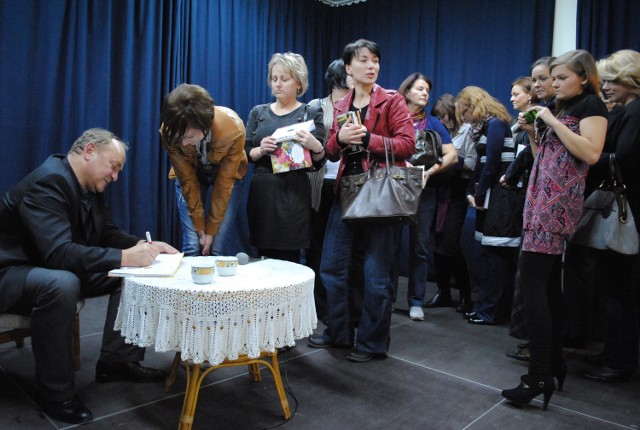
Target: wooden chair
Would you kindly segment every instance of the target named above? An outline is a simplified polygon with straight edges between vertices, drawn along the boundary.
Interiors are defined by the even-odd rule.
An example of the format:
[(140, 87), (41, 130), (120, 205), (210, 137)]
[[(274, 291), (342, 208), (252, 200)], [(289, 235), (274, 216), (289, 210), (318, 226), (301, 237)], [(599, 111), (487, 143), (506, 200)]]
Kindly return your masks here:
[[(0, 315), (0, 342), (1, 343), (15, 342), (18, 349), (24, 346), (24, 339), (31, 336), (31, 318), (27, 316), (5, 313)], [(73, 330), (74, 360), (74, 367), (77, 371), (81, 367), (80, 354), (80, 320), (79, 315), (80, 311), (84, 305), (84, 298), (78, 301)]]

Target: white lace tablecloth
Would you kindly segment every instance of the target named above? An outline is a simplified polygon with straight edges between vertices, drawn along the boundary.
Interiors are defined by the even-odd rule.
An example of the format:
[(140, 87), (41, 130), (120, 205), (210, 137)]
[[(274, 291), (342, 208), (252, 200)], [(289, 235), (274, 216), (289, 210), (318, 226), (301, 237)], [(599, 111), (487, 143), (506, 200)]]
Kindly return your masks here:
[(317, 325), (313, 291), (315, 274), (309, 267), (280, 260), (268, 259), (239, 266), (235, 276), (225, 277), (215, 275), (212, 284), (198, 285), (191, 281), (190, 266), (192, 262), (216, 257), (184, 257), (176, 276), (169, 278), (133, 277), (125, 278), (120, 305), (115, 325), (127, 342), (144, 347), (155, 345), (155, 351), (181, 351), (181, 358), (196, 363), (209, 362), (217, 365), (226, 359), (235, 360), (241, 353), (255, 359), (262, 351), (273, 352), (278, 348), (295, 345), (295, 340), (309, 336)]

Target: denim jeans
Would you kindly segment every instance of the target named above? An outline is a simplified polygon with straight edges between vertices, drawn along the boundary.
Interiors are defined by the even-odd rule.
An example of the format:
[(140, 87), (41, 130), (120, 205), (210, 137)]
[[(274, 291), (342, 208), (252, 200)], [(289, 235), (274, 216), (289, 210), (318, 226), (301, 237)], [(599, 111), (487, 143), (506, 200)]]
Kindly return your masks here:
[[(234, 256), (239, 252), (248, 252), (250, 248), (248, 234), (248, 227), (243, 229), (241, 223), (241, 207), (243, 207), (243, 193), (245, 178), (235, 181), (223, 220), (215, 237), (212, 247), (211, 255)], [(187, 205), (182, 193), (179, 181), (175, 180), (177, 203), (182, 229), (183, 244), (182, 251), (188, 256), (199, 256), (201, 253), (198, 235), (188, 211)], [(207, 214), (210, 206), (209, 197), (215, 178), (214, 176), (209, 183), (200, 183), (202, 201), (207, 203), (204, 208)]]
[(429, 269), (434, 267), (434, 263), (433, 250), (434, 246), (433, 233), (433, 222), (436, 210), (436, 188), (427, 187), (423, 189), (419, 203), (417, 218), (417, 223), (409, 228), (409, 239), (410, 243), (409, 256), (409, 271), (407, 297), (408, 306), (422, 306), (424, 298)]
[(356, 237), (364, 251), (363, 259), (364, 269), (364, 295), (362, 311), (358, 327), (356, 350), (361, 352), (386, 353), (390, 344), (391, 301), (393, 286), (393, 276), (396, 271), (396, 253), (401, 232), (401, 225), (393, 224), (365, 227), (351, 226), (341, 221), (341, 206), (339, 196), (334, 202), (330, 212), (323, 249), (323, 256), (320, 269), (321, 279), (326, 290), (329, 319), (329, 324), (322, 337), (333, 345), (351, 346), (354, 342), (355, 334), (351, 309), (352, 287), (349, 283), (349, 276)]

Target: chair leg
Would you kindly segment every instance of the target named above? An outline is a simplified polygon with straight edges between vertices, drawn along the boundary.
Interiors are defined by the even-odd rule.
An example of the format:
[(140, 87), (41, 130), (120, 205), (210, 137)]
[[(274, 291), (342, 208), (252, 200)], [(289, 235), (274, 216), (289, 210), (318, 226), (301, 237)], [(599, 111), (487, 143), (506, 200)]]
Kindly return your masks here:
[(171, 389), (175, 380), (176, 374), (178, 367), (181, 362), (181, 352), (176, 352), (171, 368), (165, 382), (164, 393), (168, 393)]
[(81, 367), (80, 348), (80, 323), (79, 312), (75, 316), (73, 330), (74, 359), (74, 369), (78, 371)]

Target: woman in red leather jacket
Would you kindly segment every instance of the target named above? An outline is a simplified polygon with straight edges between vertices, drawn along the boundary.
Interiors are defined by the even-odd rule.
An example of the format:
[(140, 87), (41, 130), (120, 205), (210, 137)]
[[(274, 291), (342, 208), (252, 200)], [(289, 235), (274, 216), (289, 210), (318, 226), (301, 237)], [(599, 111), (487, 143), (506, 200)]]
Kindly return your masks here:
[[(339, 191), (329, 216), (320, 271), (323, 284), (327, 292), (329, 323), (323, 335), (309, 337), (309, 346), (317, 348), (355, 348), (346, 358), (351, 361), (364, 362), (376, 358), (385, 358), (390, 342), (390, 326), (392, 299), (396, 270), (394, 253), (398, 250), (401, 233), (401, 224), (393, 223), (371, 226), (354, 226), (343, 223)], [(380, 50), (377, 43), (361, 39), (347, 45), (344, 50), (343, 59), (347, 73), (353, 77), (354, 89), (334, 105), (334, 120), (326, 146), (327, 158), (332, 161), (341, 161), (336, 181), (338, 188), (342, 177), (365, 172), (373, 159), (383, 166), (385, 161), (384, 138), (392, 141), (395, 154), (395, 163), (402, 166), (415, 150), (413, 124), (403, 96), (395, 91), (386, 90), (376, 84), (380, 65)], [(349, 278), (350, 264), (356, 243), (363, 253), (364, 271), (364, 299), (356, 339), (353, 321)], [(336, 117), (350, 111), (359, 119), (357, 123), (350, 119), (340, 125)]]

